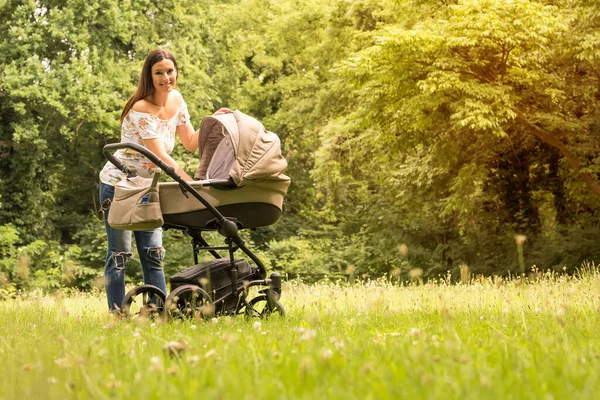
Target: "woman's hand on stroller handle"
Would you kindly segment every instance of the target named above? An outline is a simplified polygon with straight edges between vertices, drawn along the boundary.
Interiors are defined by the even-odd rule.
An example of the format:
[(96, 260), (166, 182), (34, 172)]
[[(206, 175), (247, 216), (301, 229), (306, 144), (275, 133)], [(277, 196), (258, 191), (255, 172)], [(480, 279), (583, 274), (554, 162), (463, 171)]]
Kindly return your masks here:
[(144, 139), (143, 141), (146, 148), (159, 158), (166, 164), (174, 169), (174, 172), (186, 181), (193, 181), (194, 179), (188, 175), (174, 159), (166, 152), (165, 147), (161, 139), (156, 138), (154, 139)]
[(232, 113), (233, 111), (231, 109), (227, 108), (220, 108), (220, 109), (216, 111), (213, 115), (214, 116), (228, 113)]

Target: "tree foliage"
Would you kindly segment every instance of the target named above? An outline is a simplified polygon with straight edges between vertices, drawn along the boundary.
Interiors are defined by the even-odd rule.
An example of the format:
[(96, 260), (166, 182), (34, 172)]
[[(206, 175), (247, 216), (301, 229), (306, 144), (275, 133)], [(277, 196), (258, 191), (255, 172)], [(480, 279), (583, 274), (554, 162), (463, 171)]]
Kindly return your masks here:
[[(361, 168), (372, 173), (367, 179), (374, 203), (367, 203), (366, 208), (376, 208), (383, 224), (388, 224), (388, 229), (381, 229), (375, 221), (367, 224), (366, 240), (376, 239), (373, 247), (393, 249), (396, 241), (405, 241), (426, 250), (436, 265), (451, 267), (462, 261), (487, 272), (508, 269), (515, 263), (505, 255), (512, 254), (510, 237), (517, 233), (529, 234), (532, 242), (553, 230), (542, 230), (541, 226), (566, 221), (571, 206), (595, 207), (598, 193), (597, 136), (594, 131), (598, 115), (598, 66), (595, 55), (583, 62), (584, 44), (590, 35), (589, 26), (573, 15), (586, 15), (590, 8), (574, 8), (523, 0), (519, 1), (462, 1), (439, 8), (424, 19), (415, 23), (405, 21), (381, 27), (374, 37), (374, 43), (341, 63), (339, 74), (352, 83), (358, 100), (344, 119), (344, 126), (362, 126), (366, 129), (343, 129), (334, 140), (345, 145), (328, 150), (322, 158), (328, 162), (343, 155), (357, 142), (371, 150), (342, 160), (337, 167), (347, 170), (350, 181), (363, 180), (354, 170)], [(553, 208), (552, 215), (539, 215), (548, 207)], [(330, 186), (340, 188), (338, 181)]]
[[(102, 226), (91, 221), (97, 202), (97, 175), (105, 161), (99, 149), (119, 138), (118, 114), (137, 82), (143, 58), (153, 48), (166, 47), (176, 55), (181, 68), (179, 86), (186, 99), (194, 126), (218, 107), (237, 108), (256, 117), (281, 137), (292, 181), (281, 223), (252, 232), (249, 237), (265, 254), (270, 266), (297, 275), (317, 276), (348, 272), (372, 275), (421, 268), (428, 277), (456, 270), (463, 263), (480, 273), (504, 273), (518, 269), (515, 235), (526, 235), (526, 262), (545, 268), (577, 265), (584, 259), (600, 258), (600, 250), (592, 239), (597, 230), (600, 189), (600, 110), (600, 8), (596, 1), (538, 0), (394, 0), (172, 1), (0, 0), (0, 226), (4, 273), (13, 278), (20, 257), (56, 251), (82, 268), (102, 269)], [(170, 269), (186, 266), (180, 244), (173, 243)], [(197, 159), (179, 146), (174, 155), (191, 171)], [(173, 233), (173, 241), (186, 239)]]

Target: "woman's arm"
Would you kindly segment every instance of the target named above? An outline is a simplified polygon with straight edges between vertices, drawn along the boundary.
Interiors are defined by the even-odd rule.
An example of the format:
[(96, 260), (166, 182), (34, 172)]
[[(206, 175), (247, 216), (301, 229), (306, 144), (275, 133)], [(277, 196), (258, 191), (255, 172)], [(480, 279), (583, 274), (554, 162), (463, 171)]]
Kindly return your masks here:
[(189, 120), (186, 124), (178, 126), (176, 130), (181, 142), (186, 149), (191, 152), (195, 152), (198, 147), (198, 141), (199, 131), (194, 131), (194, 130)]
[(144, 145), (152, 152), (168, 165), (174, 168), (176, 173), (180, 176), (186, 181), (193, 181), (194, 179), (189, 176), (170, 155), (166, 152), (163, 141), (157, 137), (153, 139), (143, 139)]

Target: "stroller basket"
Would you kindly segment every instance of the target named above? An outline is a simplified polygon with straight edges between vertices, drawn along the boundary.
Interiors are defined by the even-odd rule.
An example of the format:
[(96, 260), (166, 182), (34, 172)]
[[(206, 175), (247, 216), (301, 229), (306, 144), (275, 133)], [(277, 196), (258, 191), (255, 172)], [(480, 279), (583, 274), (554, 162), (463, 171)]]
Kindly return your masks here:
[[(178, 273), (171, 276), (170, 280), (171, 290), (186, 284), (193, 284), (201, 287), (210, 294), (216, 306), (222, 311), (227, 313), (231, 313), (235, 311), (237, 306), (238, 298), (229, 295), (232, 291), (231, 263), (229, 258), (215, 260), (190, 267)], [(237, 291), (241, 292), (246, 282), (263, 278), (257, 268), (253, 268), (247, 261), (240, 259), (233, 262), (237, 271)], [(207, 278), (210, 271), (210, 280)], [(223, 302), (222, 306), (219, 304)]]

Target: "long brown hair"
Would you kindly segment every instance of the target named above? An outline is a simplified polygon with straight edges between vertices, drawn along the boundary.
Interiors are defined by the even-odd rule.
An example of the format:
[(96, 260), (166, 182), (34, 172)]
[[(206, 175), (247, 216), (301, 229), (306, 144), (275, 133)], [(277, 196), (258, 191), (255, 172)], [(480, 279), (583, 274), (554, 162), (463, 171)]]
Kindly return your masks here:
[(122, 112), (120, 119), (121, 123), (122, 123), (127, 114), (136, 102), (152, 94), (155, 91), (152, 79), (152, 66), (157, 63), (165, 59), (168, 59), (172, 61), (175, 67), (177, 74), (177, 78), (179, 73), (177, 63), (174, 56), (169, 51), (162, 49), (158, 49), (151, 52), (147, 57), (145, 61), (140, 75), (140, 79), (137, 87), (134, 93), (127, 102)]

